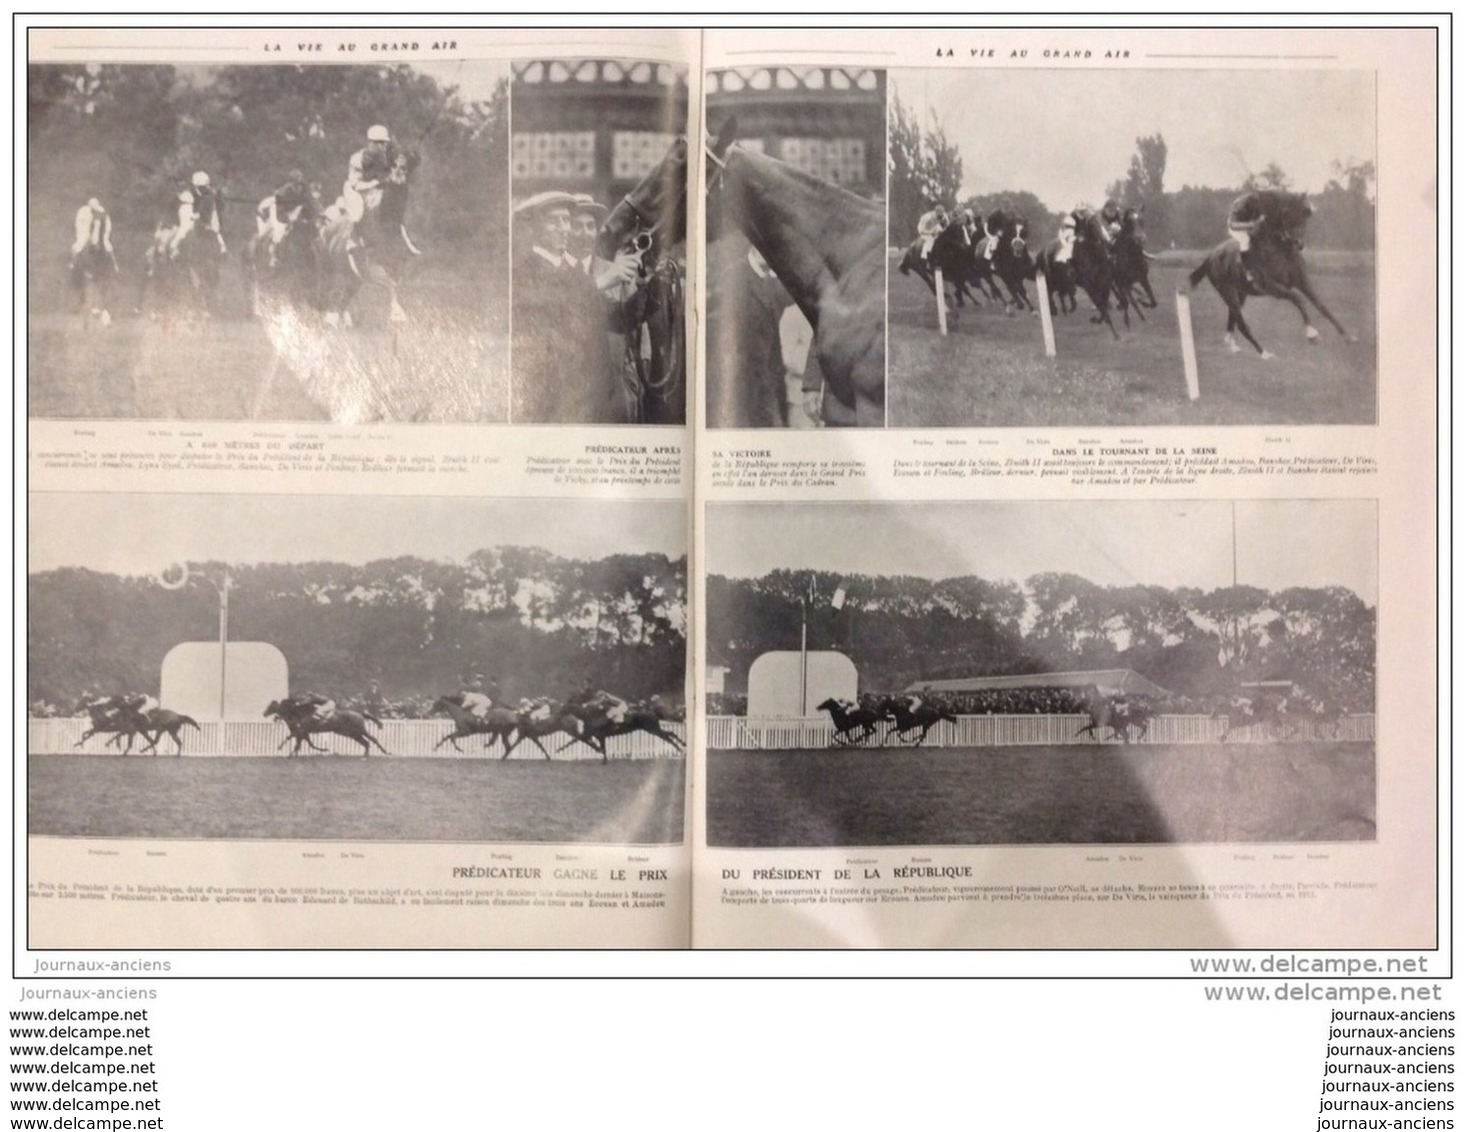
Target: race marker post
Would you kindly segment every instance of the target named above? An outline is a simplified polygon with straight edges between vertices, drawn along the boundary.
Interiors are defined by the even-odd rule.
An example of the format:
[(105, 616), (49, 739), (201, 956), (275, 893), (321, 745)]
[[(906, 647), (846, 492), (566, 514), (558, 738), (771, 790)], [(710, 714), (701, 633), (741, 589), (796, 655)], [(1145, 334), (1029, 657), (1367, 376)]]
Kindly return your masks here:
[(944, 288), (944, 274), (941, 268), (937, 267), (934, 272), (935, 287), (940, 333), (944, 336), (948, 334), (947, 315)]
[(1188, 395), (1191, 401), (1198, 400), (1200, 395), (1189, 291), (1176, 289), (1176, 311), (1179, 327), (1184, 373)]
[(1045, 357), (1056, 358), (1056, 343), (1048, 287), (1045, 273), (1040, 270), (1036, 274), (1036, 288), (1043, 335)]

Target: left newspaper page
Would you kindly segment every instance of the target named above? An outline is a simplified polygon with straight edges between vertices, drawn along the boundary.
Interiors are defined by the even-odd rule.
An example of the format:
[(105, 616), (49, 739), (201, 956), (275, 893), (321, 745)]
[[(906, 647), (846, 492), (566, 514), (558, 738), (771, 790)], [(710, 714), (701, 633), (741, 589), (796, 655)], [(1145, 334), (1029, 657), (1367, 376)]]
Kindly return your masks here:
[(27, 756), (17, 771), (27, 817), (16, 847), (29, 898), (18, 949), (189, 949), (191, 973), (229, 973), (223, 949), (289, 949), (307, 972), (331, 949), (394, 949), (409, 973), (414, 949), (682, 947), (690, 943), (686, 729), (688, 537), (686, 131), (699, 95), (698, 34), (672, 31), (90, 29), (31, 31), (21, 231), (27, 236), (26, 350), (29, 436)]

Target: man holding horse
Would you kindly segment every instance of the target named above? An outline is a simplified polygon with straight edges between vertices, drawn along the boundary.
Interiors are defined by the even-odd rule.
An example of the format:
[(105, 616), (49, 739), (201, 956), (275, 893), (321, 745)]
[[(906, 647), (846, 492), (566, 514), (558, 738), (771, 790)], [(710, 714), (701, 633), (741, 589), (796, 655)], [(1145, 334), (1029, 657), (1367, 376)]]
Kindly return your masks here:
[(616, 423), (625, 419), (620, 396), (620, 384), (613, 367), (605, 302), (592, 277), (569, 267), (572, 214), (577, 202), (572, 193), (554, 190), (535, 194), (515, 207), (514, 258), (512, 293), (514, 419), (521, 421), (549, 423)]

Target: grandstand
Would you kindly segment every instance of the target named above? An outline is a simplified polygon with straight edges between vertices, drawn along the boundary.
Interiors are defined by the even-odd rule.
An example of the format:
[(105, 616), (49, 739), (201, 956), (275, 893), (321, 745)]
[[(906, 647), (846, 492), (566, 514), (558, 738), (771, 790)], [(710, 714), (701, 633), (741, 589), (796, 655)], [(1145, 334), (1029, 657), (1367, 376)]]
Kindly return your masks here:
[(1014, 675), (973, 677), (914, 682), (905, 687), (907, 692), (923, 694), (956, 694), (1000, 690), (1035, 689), (1083, 689), (1093, 685), (1103, 695), (1140, 695), (1160, 699), (1170, 698), (1173, 693), (1131, 669), (1118, 668), (1064, 672), (1048, 672)]

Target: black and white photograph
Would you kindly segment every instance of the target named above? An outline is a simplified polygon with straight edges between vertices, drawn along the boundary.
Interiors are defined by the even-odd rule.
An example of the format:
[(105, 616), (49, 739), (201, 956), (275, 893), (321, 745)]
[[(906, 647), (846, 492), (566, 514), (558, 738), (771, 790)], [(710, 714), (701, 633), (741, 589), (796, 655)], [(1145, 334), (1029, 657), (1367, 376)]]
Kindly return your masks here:
[(32, 837), (510, 843), (682, 844), (685, 811), (686, 523), (682, 504), (407, 497), (54, 494), (33, 498), (29, 582), (28, 829)]
[(1290, 69), (898, 71), (890, 73), (890, 423), (892, 427), (1375, 424), (1378, 417), (1376, 206), (1378, 185), (1375, 75), (1364, 70)]
[(1375, 683), (1377, 607), (1377, 509), (1374, 501), (1264, 501), (791, 504), (716, 504), (707, 508), (707, 844), (740, 848), (867, 846), (1210, 844), (1370, 842), (1376, 839)]
[(45, 418), (477, 423), (507, 421), (509, 404), (509, 67), (497, 62), (284, 65), (122, 64), (90, 61), (31, 64), (27, 73), (27, 324), (30, 415)]
[(886, 257), (884, 248), (886, 180), (886, 72), (868, 67), (779, 65), (708, 71), (706, 92), (707, 374), (706, 424), (713, 428), (884, 427), (886, 420)]
[(513, 299), (512, 310), (513, 419), (514, 423), (685, 425), (688, 382), (686, 327), (688, 74), (685, 67), (643, 60), (584, 58), (539, 58), (514, 62), (512, 88)]

